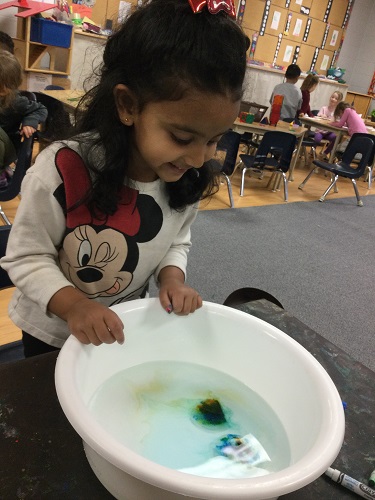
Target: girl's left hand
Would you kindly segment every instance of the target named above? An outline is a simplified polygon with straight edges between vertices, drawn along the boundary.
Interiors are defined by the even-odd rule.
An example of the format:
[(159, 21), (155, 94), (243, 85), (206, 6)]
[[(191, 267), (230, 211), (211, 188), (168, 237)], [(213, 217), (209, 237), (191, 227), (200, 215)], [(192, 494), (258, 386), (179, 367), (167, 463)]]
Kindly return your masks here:
[(160, 286), (159, 298), (162, 306), (168, 313), (173, 312), (178, 315), (187, 315), (194, 312), (198, 309), (202, 307), (202, 299), (198, 292), (184, 283), (181, 283), (177, 281), (169, 280)]
[(36, 130), (36, 129), (32, 128), (34, 127), (28, 126), (23, 126), (20, 132), (21, 135), (26, 137), (27, 138), (31, 137)]
[(159, 297), (162, 307), (169, 313), (173, 312), (179, 315), (187, 315), (202, 307), (202, 299), (197, 291), (185, 284), (185, 276), (181, 269), (173, 266), (165, 266), (160, 272), (158, 278), (160, 285)]

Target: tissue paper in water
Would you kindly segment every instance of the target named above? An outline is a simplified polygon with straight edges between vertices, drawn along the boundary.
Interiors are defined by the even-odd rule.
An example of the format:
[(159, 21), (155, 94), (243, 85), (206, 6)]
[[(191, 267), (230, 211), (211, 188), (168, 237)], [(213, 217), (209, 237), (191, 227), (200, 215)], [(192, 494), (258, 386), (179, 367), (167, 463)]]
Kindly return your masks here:
[[(273, 410), (262, 398), (243, 383), (221, 371), (191, 363), (168, 361), (157, 361), (139, 364), (117, 373), (99, 386), (89, 402), (91, 413), (105, 430), (130, 449), (148, 459), (167, 467), (180, 470), (184, 468), (195, 467), (213, 458), (227, 460), (224, 456), (219, 458), (216, 446), (225, 435), (232, 434), (242, 436), (253, 435), (265, 450), (271, 461), (267, 463), (267, 470), (271, 472), (283, 469), (290, 464), (290, 453), (288, 440), (283, 426)], [(221, 406), (225, 419), (215, 425), (202, 425), (194, 419), (194, 412), (203, 402), (212, 399), (217, 400)], [(253, 476), (253, 472), (246, 472), (246, 477)]]

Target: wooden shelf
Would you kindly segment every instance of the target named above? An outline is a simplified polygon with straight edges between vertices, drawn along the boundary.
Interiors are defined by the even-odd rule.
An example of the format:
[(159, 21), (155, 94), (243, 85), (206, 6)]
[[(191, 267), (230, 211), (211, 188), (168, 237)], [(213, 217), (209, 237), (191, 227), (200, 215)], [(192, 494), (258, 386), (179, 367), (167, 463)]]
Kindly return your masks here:
[(18, 39), (15, 40), (18, 57), (25, 71), (30, 72), (35, 72), (68, 76), (70, 73), (72, 56), (73, 36), (73, 29), (72, 32), (70, 46), (67, 48), (44, 44), (36, 42), (30, 40), (30, 35), (31, 17), (18, 19), (18, 27), (17, 31)]

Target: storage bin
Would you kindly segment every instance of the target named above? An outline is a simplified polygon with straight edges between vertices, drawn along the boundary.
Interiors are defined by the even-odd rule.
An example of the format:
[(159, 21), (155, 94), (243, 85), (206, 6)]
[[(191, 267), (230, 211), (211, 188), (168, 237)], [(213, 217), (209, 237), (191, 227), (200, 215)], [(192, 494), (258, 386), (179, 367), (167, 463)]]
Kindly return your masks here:
[(260, 122), (267, 110), (268, 110), (268, 106), (264, 106), (253, 102), (250, 102), (242, 101), (240, 107), (240, 113), (243, 112), (249, 113), (254, 115), (254, 122)]
[(32, 17), (31, 20), (30, 41), (55, 46), (66, 48), (70, 48), (72, 31), (73, 26), (48, 20), (42, 18)]

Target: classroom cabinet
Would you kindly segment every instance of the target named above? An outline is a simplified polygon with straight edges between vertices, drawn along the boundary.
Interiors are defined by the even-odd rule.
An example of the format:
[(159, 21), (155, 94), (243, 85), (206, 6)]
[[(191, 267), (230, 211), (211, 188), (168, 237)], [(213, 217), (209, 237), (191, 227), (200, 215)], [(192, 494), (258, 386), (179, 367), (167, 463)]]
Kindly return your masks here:
[(373, 97), (369, 95), (348, 91), (345, 100), (355, 108), (356, 112), (362, 116), (362, 118), (366, 119), (368, 115), (369, 109), (371, 105)]

